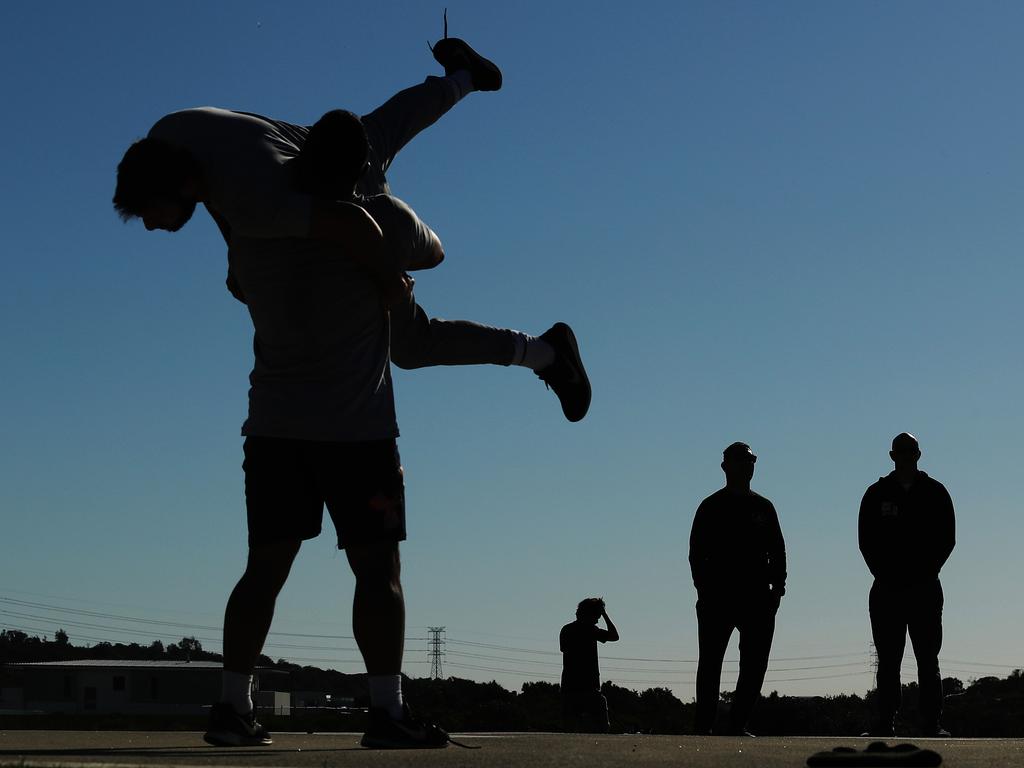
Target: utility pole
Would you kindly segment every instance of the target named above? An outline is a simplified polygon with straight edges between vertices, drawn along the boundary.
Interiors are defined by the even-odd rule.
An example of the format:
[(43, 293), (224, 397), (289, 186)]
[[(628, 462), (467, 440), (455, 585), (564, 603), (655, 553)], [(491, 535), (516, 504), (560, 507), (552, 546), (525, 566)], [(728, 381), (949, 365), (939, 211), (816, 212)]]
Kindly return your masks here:
[(436, 680), (443, 679), (442, 664), (442, 658), (445, 654), (444, 650), (445, 640), (445, 627), (428, 627), (431, 636), (428, 640), (428, 654), (431, 659), (431, 669), (430, 678)]

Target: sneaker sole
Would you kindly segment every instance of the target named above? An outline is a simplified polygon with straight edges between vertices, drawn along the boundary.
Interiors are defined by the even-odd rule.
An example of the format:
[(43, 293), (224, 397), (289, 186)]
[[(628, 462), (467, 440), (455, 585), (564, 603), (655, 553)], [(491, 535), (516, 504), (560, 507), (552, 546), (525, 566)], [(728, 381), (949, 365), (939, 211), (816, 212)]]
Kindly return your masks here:
[(566, 330), (566, 334), (574, 363), (574, 367), (578, 370), (582, 383), (586, 390), (586, 404), (581, 413), (576, 418), (572, 418), (569, 414), (565, 414), (566, 418), (573, 423), (581, 421), (588, 414), (592, 396), (592, 392), (591, 385), (580, 355), (577, 342), (575, 335), (570, 326), (563, 324)]
[[(497, 91), (502, 87), (503, 79), (500, 68), (488, 59), (480, 55), (464, 41), (459, 38), (443, 38), (432, 47), (431, 51), (437, 61), (447, 68), (442, 59), (446, 58), (445, 52), (449, 47), (462, 48), (469, 59), (469, 70), (473, 75), (478, 71), (485, 82), (477, 85), (474, 78), (474, 85), (481, 91)], [(441, 54), (436, 52), (441, 46)]]

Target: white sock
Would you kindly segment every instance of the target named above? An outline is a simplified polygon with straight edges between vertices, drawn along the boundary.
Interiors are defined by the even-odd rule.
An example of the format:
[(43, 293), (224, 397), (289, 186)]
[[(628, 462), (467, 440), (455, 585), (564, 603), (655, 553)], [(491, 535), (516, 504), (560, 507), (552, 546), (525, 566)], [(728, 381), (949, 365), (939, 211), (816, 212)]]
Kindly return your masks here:
[(451, 83), (456, 102), (475, 90), (473, 85), (471, 73), (467, 70), (459, 70), (445, 78)]
[(399, 720), (403, 718), (403, 701), (401, 689), (401, 674), (396, 675), (368, 675), (368, 680), (371, 708), (378, 709), (385, 709), (392, 719)]
[(243, 715), (253, 712), (253, 705), (251, 694), (253, 676), (229, 671), (225, 669), (222, 673), (222, 689), (221, 700), (230, 703), (238, 714)]
[(515, 349), (512, 364), (530, 368), (535, 371), (543, 370), (552, 364), (555, 360), (555, 350), (548, 342), (542, 339), (519, 333), (515, 340)]

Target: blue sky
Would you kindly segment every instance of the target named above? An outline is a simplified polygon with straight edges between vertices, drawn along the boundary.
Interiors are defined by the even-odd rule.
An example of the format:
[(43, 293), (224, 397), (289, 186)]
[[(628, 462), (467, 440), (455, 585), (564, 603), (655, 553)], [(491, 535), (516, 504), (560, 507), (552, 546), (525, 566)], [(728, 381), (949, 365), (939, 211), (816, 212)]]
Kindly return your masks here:
[[(392, 186), (441, 235), (448, 255), (442, 268), (418, 276), (417, 295), (430, 312), (540, 333), (558, 319), (574, 325), (595, 388), (591, 414), (577, 426), (564, 422), (554, 397), (525, 369), (442, 369), (396, 374), (411, 535), (403, 550), (409, 628), (406, 672), (426, 675), (426, 626), (447, 626), (446, 674), (518, 685), (558, 677), (557, 632), (583, 596), (603, 594), (624, 639), (604, 648), (604, 677), (635, 688), (666, 684), (685, 700), (692, 698), (697, 631), (685, 547), (696, 504), (722, 485), (720, 451), (742, 439), (760, 456), (753, 486), (776, 503), (787, 540), (791, 582), (779, 619), (766, 689), (800, 695), (869, 689), (868, 575), (856, 546), (856, 510), (865, 487), (889, 470), (888, 443), (902, 429), (920, 437), (924, 469), (947, 485), (958, 508), (958, 546), (946, 568), (944, 673), (969, 679), (1020, 667), (1021, 491), (1017, 484), (1023, 370), (1019, 351), (1024, 109), (1018, 96), (1024, 7), (1012, 2), (815, 2), (453, 3), (448, 4), (449, 30), (502, 65), (506, 86), (497, 94), (473, 94), (402, 152), (388, 176)], [(213, 104), (307, 124), (333, 106), (367, 112), (397, 90), (439, 71), (425, 44), (441, 35), (441, 8), (422, 3), (133, 3), (11, 2), (0, 5), (0, 70), (4, 107), (0, 335), (7, 363), (0, 384), (6, 438), (0, 447), (0, 626), (50, 633), (63, 625), (75, 642), (197, 635), (219, 649), (219, 632), (108, 618), (119, 616), (216, 628), (245, 554), (240, 428), (251, 359), (249, 316), (224, 290), (224, 246), (204, 213), (174, 236), (120, 223), (110, 205), (116, 163), (127, 146), (169, 110)], [(352, 578), (329, 533), (306, 545), (278, 605), (274, 632), (322, 636), (303, 640), (274, 634), (269, 655), (359, 671), (348, 619)]]

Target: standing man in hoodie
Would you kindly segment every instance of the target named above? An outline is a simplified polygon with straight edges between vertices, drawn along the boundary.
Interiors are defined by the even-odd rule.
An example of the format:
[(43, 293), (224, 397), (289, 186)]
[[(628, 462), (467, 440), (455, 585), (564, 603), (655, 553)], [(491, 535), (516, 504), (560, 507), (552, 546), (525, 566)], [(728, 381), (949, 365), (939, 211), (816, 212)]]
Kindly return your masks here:
[(696, 684), (696, 733), (704, 735), (720, 732), (715, 727), (723, 661), (733, 630), (738, 630), (740, 637), (739, 671), (727, 734), (748, 736), (747, 723), (760, 693), (768, 665), (776, 618), (787, 578), (785, 544), (776, 510), (771, 501), (750, 489), (757, 457), (746, 443), (736, 442), (725, 448), (721, 465), (726, 477), (726, 486), (702, 501), (695, 514), (689, 542), (689, 563), (698, 598), (697, 605), (699, 657)]
[(922, 729), (928, 736), (950, 736), (940, 725), (943, 697), (938, 657), (941, 648), (943, 596), (939, 573), (955, 546), (955, 522), (953, 502), (944, 485), (917, 468), (921, 453), (917, 439), (906, 431), (893, 438), (890, 454), (896, 468), (866, 489), (859, 511), (859, 547), (874, 580), (868, 601), (873, 640), (878, 657), (877, 684), (878, 712), (870, 734), (887, 737), (894, 736), (896, 715), (902, 702), (900, 672), (908, 631), (917, 661)]

